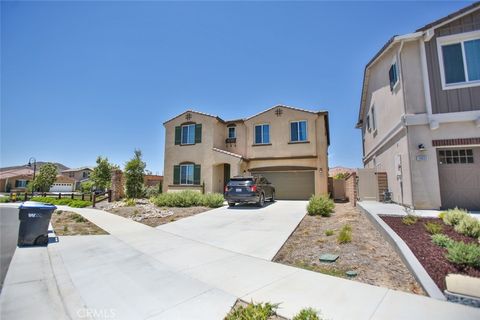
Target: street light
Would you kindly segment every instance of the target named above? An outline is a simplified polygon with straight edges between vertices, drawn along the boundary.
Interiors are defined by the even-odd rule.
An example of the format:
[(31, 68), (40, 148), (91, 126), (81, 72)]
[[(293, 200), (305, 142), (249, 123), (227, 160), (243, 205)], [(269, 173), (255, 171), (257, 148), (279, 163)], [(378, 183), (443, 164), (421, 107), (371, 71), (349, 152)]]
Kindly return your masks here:
[(33, 176), (33, 180), (35, 179), (36, 171), (36, 159), (33, 157), (31, 157), (28, 162), (28, 167), (32, 167), (32, 162), (33, 164), (33, 171), (34, 169)]

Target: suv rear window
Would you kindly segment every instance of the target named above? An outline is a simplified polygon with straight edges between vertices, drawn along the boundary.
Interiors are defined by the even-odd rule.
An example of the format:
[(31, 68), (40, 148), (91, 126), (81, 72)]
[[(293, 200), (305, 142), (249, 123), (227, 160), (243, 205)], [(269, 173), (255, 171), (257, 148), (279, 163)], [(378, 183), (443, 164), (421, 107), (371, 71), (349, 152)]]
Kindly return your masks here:
[(240, 177), (238, 178), (232, 178), (228, 184), (233, 186), (237, 186), (250, 184), (253, 183), (253, 178), (249, 177), (244, 177), (246, 178)]

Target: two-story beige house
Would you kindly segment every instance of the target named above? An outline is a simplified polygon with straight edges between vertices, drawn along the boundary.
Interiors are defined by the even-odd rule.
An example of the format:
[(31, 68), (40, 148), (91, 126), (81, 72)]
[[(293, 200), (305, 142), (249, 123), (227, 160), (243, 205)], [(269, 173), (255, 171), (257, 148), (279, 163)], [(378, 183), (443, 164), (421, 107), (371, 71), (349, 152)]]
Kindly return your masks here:
[(378, 172), (387, 172), (389, 189), (393, 192), (393, 200), (398, 203), (419, 208), (432, 209), (457, 207), (480, 210), (480, 3), (478, 2), (459, 11), (425, 26), (412, 33), (391, 38), (366, 66), (357, 127), (362, 130), (363, 160), (365, 168), (375, 168)]
[(165, 134), (164, 191), (192, 190), (223, 193), (224, 188), (230, 177), (238, 175), (262, 175), (276, 186), (276, 199), (307, 199), (314, 194), (326, 194), (328, 185), (328, 154), (329, 138), (328, 115), (326, 111), (315, 112), (282, 105), (278, 105), (248, 118), (233, 120), (224, 120), (220, 117), (189, 110), (165, 122), (166, 136)]

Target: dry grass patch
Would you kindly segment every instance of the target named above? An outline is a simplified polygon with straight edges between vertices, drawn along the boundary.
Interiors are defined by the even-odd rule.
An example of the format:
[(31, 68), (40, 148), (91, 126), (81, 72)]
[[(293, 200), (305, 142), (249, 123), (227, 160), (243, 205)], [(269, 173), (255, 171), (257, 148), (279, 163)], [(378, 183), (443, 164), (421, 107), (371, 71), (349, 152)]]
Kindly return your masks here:
[(52, 215), (51, 219), (51, 223), (55, 232), (57, 236), (89, 235), (104, 235), (109, 233), (89, 221), (82, 216), (76, 213), (68, 211), (56, 210)]
[[(274, 261), (322, 273), (340, 277), (346, 277), (345, 272), (351, 270), (355, 271), (359, 274), (353, 280), (394, 289), (421, 294), (425, 294), (421, 288), (395, 251), (365, 216), (359, 211), (348, 203), (336, 203), (334, 212), (331, 217), (312, 216), (306, 215), (298, 227), (277, 254)], [(319, 261), (320, 255), (325, 253), (338, 254), (339, 258), (333, 263), (324, 263)], [(341, 233), (342, 227), (348, 235), (339, 241), (338, 237)], [(329, 235), (333, 229), (335, 236)], [(343, 241), (350, 237), (351, 242)]]

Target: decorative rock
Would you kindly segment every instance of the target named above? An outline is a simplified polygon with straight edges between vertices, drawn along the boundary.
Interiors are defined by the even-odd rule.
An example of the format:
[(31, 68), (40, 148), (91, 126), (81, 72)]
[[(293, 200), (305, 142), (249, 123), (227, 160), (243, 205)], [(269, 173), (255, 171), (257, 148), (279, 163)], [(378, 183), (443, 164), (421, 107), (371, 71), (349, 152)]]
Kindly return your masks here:
[(340, 255), (332, 254), (326, 253), (328, 254), (323, 254), (321, 255), (319, 260), (322, 262), (325, 262), (332, 263), (336, 261)]
[(356, 271), (350, 270), (346, 272), (346, 275), (349, 277), (356, 277), (358, 274)]

